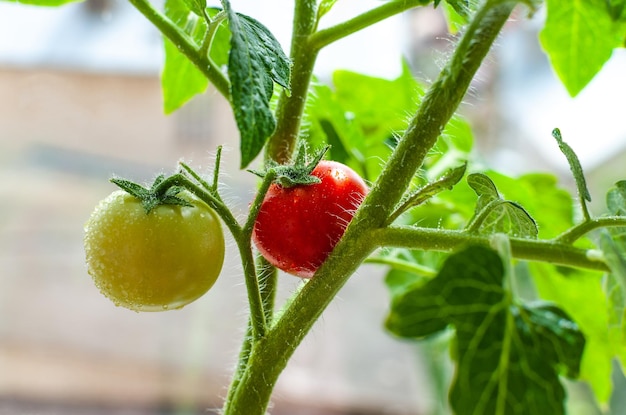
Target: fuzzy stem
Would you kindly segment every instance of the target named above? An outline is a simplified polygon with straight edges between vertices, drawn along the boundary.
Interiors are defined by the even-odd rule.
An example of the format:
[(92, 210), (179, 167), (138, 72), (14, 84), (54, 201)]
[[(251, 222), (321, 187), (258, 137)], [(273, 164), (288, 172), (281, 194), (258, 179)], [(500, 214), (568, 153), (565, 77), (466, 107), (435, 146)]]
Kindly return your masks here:
[[(426, 96), (420, 109), (403, 138), (398, 145), (384, 171), (352, 221), (343, 237), (326, 261), (293, 300), (268, 332), (266, 336), (253, 344), (247, 367), (239, 381), (237, 389), (227, 404), (224, 415), (264, 415), (275, 383), (295, 350), (326, 307), (336, 295), (349, 277), (377, 246), (371, 231), (382, 226), (407, 188), (413, 176), (460, 102), (473, 77), (515, 4), (510, 2), (488, 0), (478, 11), (458, 47), (449, 64)], [(278, 151), (271, 156), (291, 154)], [(301, 4), (313, 2), (308, 0), (297, 3)]]
[(318, 52), (309, 46), (308, 39), (315, 29), (317, 4), (315, 0), (296, 0), (293, 24), (293, 32), (290, 56), (292, 63), (291, 92), (283, 90), (279, 98), (276, 114), (277, 126), (269, 140), (266, 149), (266, 157), (275, 161), (280, 164), (288, 163), (295, 149), (314, 66)]
[(611, 227), (626, 227), (626, 217), (622, 216), (610, 216), (608, 217), (603, 217), (594, 219), (590, 219), (572, 228), (555, 238), (555, 241), (564, 244), (571, 244), (588, 233), (598, 228)]
[(151, 3), (147, 0), (129, 0), (130, 3), (140, 12), (166, 37), (203, 73), (220, 93), (225, 97), (230, 100), (230, 85), (228, 80), (215, 64), (214, 65), (208, 55), (200, 53), (199, 49), (193, 40), (183, 31), (167, 17), (153, 7)]
[[(221, 200), (182, 174), (176, 174), (165, 179), (158, 187), (166, 189), (172, 186), (182, 186), (214, 209), (227, 226), (237, 244), (241, 258), (250, 308), (250, 316), (252, 323), (252, 338), (257, 339), (266, 336), (267, 326), (256, 271), (250, 236), (252, 229), (249, 222), (242, 228), (229, 209), (225, 206)], [(268, 180), (263, 181), (257, 198), (262, 200), (271, 182), (271, 174)], [(257, 199), (255, 203), (260, 203)]]
[(410, 9), (424, 4), (423, 0), (397, 0), (388, 2), (342, 23), (336, 25), (325, 29), (320, 30), (313, 34), (310, 39), (310, 44), (313, 49), (318, 50), (334, 42), (381, 21)]
[(369, 205), (362, 212), (363, 219), (369, 221), (372, 229), (384, 224), (409, 185), (416, 171), (420, 167), (463, 98), (476, 72), (514, 7), (516, 2), (497, 0), (487, 0), (477, 12), (460, 42), (447, 66), (442, 70), (438, 79), (431, 87), (424, 98), (416, 116), (412, 119), (403, 137), (402, 137), (366, 201)]
[[(370, 237), (381, 247), (398, 247), (422, 250), (449, 252), (456, 250), (466, 245), (475, 245), (490, 246), (490, 236), (482, 236), (460, 231), (448, 231), (441, 229), (397, 226), (372, 231)], [(547, 262), (574, 268), (581, 268), (599, 271), (608, 271), (608, 265), (590, 255), (588, 250), (573, 247), (567, 244), (554, 242), (550, 240), (544, 241), (532, 239), (510, 238), (511, 253), (514, 258), (523, 260)]]

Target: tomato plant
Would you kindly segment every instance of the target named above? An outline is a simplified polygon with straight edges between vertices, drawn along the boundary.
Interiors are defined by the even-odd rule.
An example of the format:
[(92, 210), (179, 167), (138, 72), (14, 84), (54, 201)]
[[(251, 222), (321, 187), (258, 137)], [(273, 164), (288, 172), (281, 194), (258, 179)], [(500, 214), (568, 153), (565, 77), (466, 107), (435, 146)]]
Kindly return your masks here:
[[(215, 211), (237, 242), (249, 304), (249, 323), (222, 412), (226, 415), (265, 415), (279, 375), (315, 322), (359, 266), (366, 261), (387, 265), (386, 281), (391, 297), (385, 328), (391, 335), (411, 341), (424, 341), (443, 332), (452, 333), (456, 372), (447, 383), (449, 407), (458, 415), (550, 413), (566, 414), (567, 385), (562, 377), (587, 382), (600, 406), (610, 401), (613, 361), (626, 365), (626, 265), (626, 180), (607, 191), (605, 214), (594, 216), (587, 205), (591, 198), (580, 161), (557, 127), (551, 132), (571, 169), (578, 195), (576, 200), (559, 188), (555, 176), (543, 173), (514, 178), (486, 169), (472, 154), (470, 129), (454, 115), (484, 60), (516, 7), (534, 15), (545, 2), (538, 0), (389, 0), (334, 26), (322, 24), (337, 0), (295, 0), (289, 57), (267, 27), (252, 17), (236, 12), (228, 0), (212, 5), (205, 0), (166, 0), (162, 10), (147, 0), (129, 0), (162, 33), (165, 41), (164, 108), (170, 113), (211, 84), (231, 106), (240, 135), (240, 165), (243, 170), (263, 153), (263, 174), (243, 224), (219, 195), (219, 151), (211, 183), (184, 163), (177, 172), (156, 182), (143, 204), (157, 213), (143, 213), (138, 203), (129, 214), (127, 196), (114, 196), (125, 208), (115, 220), (94, 219), (88, 228), (87, 249), (94, 274), (113, 265), (116, 257), (101, 254), (98, 247), (113, 248), (107, 235), (121, 234), (130, 216), (138, 223), (187, 208), (156, 205), (154, 200), (182, 203), (176, 196), (184, 189)], [(461, 30), (456, 44), (436, 79), (425, 86), (406, 68), (398, 79), (384, 80), (341, 71), (329, 87), (312, 81), (318, 53), (331, 44), (401, 12), (430, 5), (445, 8), (450, 25)], [(539, 39), (565, 89), (575, 97), (626, 39), (626, 9), (624, 1), (593, 1), (545, 0), (546, 20)], [(277, 271), (255, 255), (252, 239), (271, 264), (309, 279), (277, 313), (275, 302)], [(309, 162), (296, 148), (333, 146), (325, 156), (354, 168), (372, 184), (370, 190), (348, 170), (318, 156)], [(213, 254), (198, 248), (203, 238), (185, 230), (178, 246), (207, 262)], [(172, 272), (192, 266), (175, 255), (159, 265)], [(293, 156), (309, 169), (304, 176), (291, 177)], [(151, 247), (150, 255), (170, 245), (170, 235)], [(66, 0), (29, 0), (35, 4), (54, 5)], [(532, 287), (530, 295), (519, 293), (520, 280)], [(329, 171), (340, 171), (351, 179), (337, 181)], [(145, 192), (133, 185), (124, 186), (130, 193)], [(178, 232), (190, 224), (183, 221), (175, 225)], [(206, 229), (216, 231), (214, 220)]]
[(116, 304), (137, 311), (159, 311), (181, 308), (205, 294), (214, 284), (221, 271), (225, 250), (224, 237), (218, 217), (206, 204), (187, 192), (179, 196), (190, 205), (157, 205), (147, 213), (140, 199), (120, 189), (112, 193), (98, 204), (85, 226), (85, 247), (88, 270), (101, 292)]
[(357, 209), (367, 193), (367, 186), (357, 173), (345, 165), (332, 161), (322, 160), (310, 174), (319, 179), (319, 183), (286, 186), (274, 182), (268, 190), (262, 203), (254, 227), (252, 237), (261, 254), (273, 265), (286, 272), (305, 278), (310, 278), (325, 260), (341, 237)]

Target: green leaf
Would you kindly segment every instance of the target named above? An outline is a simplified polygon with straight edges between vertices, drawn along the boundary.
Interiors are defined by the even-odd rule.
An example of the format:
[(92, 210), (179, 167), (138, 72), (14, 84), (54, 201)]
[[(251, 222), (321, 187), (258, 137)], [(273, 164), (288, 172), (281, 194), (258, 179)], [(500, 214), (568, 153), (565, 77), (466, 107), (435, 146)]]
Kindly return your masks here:
[(28, 5), (32, 5), (50, 7), (54, 7), (63, 5), (68, 3), (84, 1), (82, 0), (7, 0), (5, 1)]
[(614, 21), (608, 11), (606, 2), (599, 0), (547, 0), (547, 16), (545, 25), (540, 34), (541, 45), (549, 56), (553, 68), (571, 96), (577, 95), (592, 79), (601, 69), (611, 56), (613, 49), (622, 45), (626, 34), (625, 25)]
[(552, 133), (553, 137), (557, 140), (561, 152), (565, 155), (576, 183), (582, 210), (586, 219), (590, 219), (586, 204), (586, 201), (591, 201), (591, 196), (588, 189), (581, 164), (577, 156), (572, 148), (568, 144), (563, 141), (560, 130), (556, 127)]
[(274, 82), (289, 90), (290, 74), (290, 61), (284, 53), (279, 43), (267, 28), (253, 18), (234, 12), (231, 8), (228, 0), (221, 0), (227, 14), (231, 33), (231, 47), (229, 58), (228, 71), (231, 83), (231, 95), (235, 118), (241, 137), (240, 149), (241, 153), (241, 168), (245, 167), (259, 154), (268, 138), (274, 131), (276, 123), (269, 104), (273, 94)]
[(479, 212), (483, 210), (488, 204), (493, 202), (493, 201), (501, 199), (497, 189), (492, 180), (487, 175), (475, 173), (469, 175), (467, 178), (468, 185), (475, 191), (478, 196), (478, 200), (476, 204), (476, 211)]
[(317, 13), (317, 20), (319, 23), (319, 21), (325, 14), (329, 12), (338, 0), (321, 0), (318, 6)]
[(621, 181), (617, 182), (613, 188), (611, 188), (607, 194), (606, 201), (608, 209), (611, 214), (622, 216), (626, 216), (626, 179)]
[(538, 228), (536, 223), (527, 211), (519, 204), (515, 202), (501, 199), (496, 187), (489, 177), (483, 174), (475, 173), (468, 176), (468, 183), (478, 196), (475, 215), (466, 228), (471, 232), (488, 235), (498, 233), (504, 233), (515, 237), (530, 238), (537, 238), (538, 234)]
[(456, 329), (457, 373), (450, 392), (450, 403), (456, 414), (565, 414), (564, 403), (565, 392), (558, 375), (561, 370), (568, 376), (577, 376), (585, 341), (577, 326), (566, 313), (554, 306), (545, 304), (521, 306), (512, 303), (510, 293), (503, 288), (504, 268), (498, 254), (487, 248), (474, 246), (452, 255), (447, 259), (437, 277), (421, 285), (407, 285), (404, 293), (394, 297), (386, 325), (391, 332), (401, 337), (420, 338), (441, 332), (450, 325)]
[[(606, 276), (605, 287), (608, 303), (609, 334), (611, 342), (614, 346), (615, 353), (619, 358), (623, 367), (626, 367), (626, 246), (626, 227), (604, 228), (598, 234), (598, 244), (610, 269), (610, 273)], [(606, 203), (610, 214), (626, 216), (626, 181), (622, 180), (618, 182), (607, 192)]]
[(463, 163), (463, 165), (452, 169), (445, 174), (444, 176), (433, 182), (427, 184), (411, 193), (405, 197), (398, 208), (390, 215), (389, 222), (390, 223), (397, 219), (401, 214), (414, 207), (420, 205), (445, 189), (451, 189), (461, 180), (465, 173), (467, 165)]
[[(316, 145), (331, 144), (330, 157), (350, 166), (367, 180), (373, 181), (377, 178), (397, 141), (407, 127), (407, 115), (416, 111), (424, 92), (424, 87), (415, 80), (406, 62), (401, 73), (396, 79), (383, 79), (340, 69), (333, 74), (332, 87), (315, 83), (307, 100), (306, 113), (306, 123), (309, 127), (307, 139)], [(431, 151), (425, 164), (426, 170), (422, 181), (416, 184), (424, 185), (427, 180), (435, 180), (451, 168), (464, 163), (472, 146), (472, 134), (468, 124), (459, 117), (455, 117), (446, 127), (435, 148)]]
[(472, 11), (472, 6), (471, 8), (472, 2), (469, 0), (446, 0), (446, 3), (452, 7), (455, 12), (465, 20), (467, 21)]
[(607, 403), (612, 389), (611, 379), (612, 364), (615, 354), (614, 345), (611, 344), (608, 327), (609, 327), (608, 305), (606, 296), (603, 290), (602, 277), (600, 273), (569, 269), (563, 269), (546, 263), (529, 263), (530, 268), (534, 283), (540, 298), (554, 303), (566, 312), (579, 326), (586, 339), (586, 345), (582, 361), (580, 378), (589, 383), (597, 400), (601, 403)]
[(609, 13), (612, 19), (616, 21), (625, 17), (624, 14), (626, 10), (625, 5), (626, 7), (626, 0), (607, 0), (607, 6), (609, 10)]
[(206, 0), (184, 0), (184, 2), (190, 10), (194, 12), (197, 16), (203, 16), (205, 8), (207, 7)]
[[(168, 39), (163, 37), (164, 45), (165, 59), (161, 77), (161, 83), (163, 94), (164, 113), (170, 114), (182, 106), (194, 96), (205, 91), (209, 82), (199, 69)], [(206, 31), (206, 22), (196, 14), (191, 13), (186, 3), (178, 0), (165, 0), (165, 14), (199, 44), (202, 40)]]

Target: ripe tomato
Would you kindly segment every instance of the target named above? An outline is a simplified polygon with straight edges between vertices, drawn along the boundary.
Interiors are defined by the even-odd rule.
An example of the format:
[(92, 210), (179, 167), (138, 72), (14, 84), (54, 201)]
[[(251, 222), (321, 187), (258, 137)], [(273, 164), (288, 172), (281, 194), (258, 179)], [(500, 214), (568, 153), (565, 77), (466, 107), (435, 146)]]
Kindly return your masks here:
[(271, 185), (262, 203), (254, 226), (252, 238), (260, 253), (272, 264), (283, 271), (305, 278), (310, 278), (326, 259), (342, 236), (353, 215), (369, 190), (362, 178), (350, 168), (338, 162), (322, 160), (310, 174), (320, 179), (321, 183), (306, 185), (298, 185), (291, 187), (284, 187), (276, 183)]
[(180, 308), (200, 297), (214, 284), (221, 270), (225, 248), (221, 225), (214, 211), (204, 203), (187, 192), (182, 192), (178, 195), (194, 205), (193, 207), (172, 205), (159, 205), (147, 214), (138, 198), (118, 189), (99, 203), (86, 224), (84, 242), (88, 271), (100, 291), (116, 304), (137, 311), (157, 311)]

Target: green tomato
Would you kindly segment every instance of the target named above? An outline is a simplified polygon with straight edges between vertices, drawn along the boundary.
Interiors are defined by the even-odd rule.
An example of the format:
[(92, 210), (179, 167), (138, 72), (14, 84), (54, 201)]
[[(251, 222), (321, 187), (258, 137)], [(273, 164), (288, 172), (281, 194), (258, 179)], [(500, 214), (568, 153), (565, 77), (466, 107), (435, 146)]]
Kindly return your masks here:
[(139, 199), (121, 190), (112, 193), (98, 204), (85, 226), (84, 242), (88, 271), (100, 291), (117, 305), (137, 311), (159, 311), (181, 308), (205, 294), (215, 282), (222, 268), (225, 249), (223, 233), (218, 217), (210, 207), (186, 191), (182, 192), (178, 196), (192, 203), (193, 207), (173, 205), (160, 205), (146, 213)]

